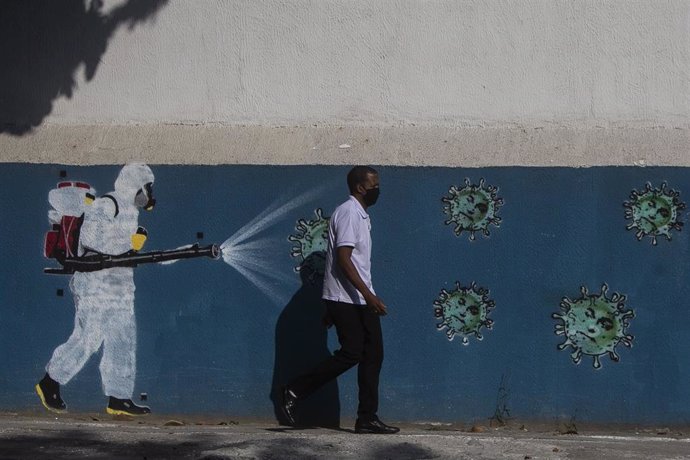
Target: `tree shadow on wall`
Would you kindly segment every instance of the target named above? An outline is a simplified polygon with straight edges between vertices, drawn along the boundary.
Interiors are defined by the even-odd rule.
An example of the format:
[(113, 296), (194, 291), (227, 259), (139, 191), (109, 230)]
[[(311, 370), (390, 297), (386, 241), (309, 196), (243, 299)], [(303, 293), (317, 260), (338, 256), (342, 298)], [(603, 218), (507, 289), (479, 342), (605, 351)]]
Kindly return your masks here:
[[(321, 300), (323, 275), (315, 273), (313, 267), (322, 265), (325, 258), (325, 253), (316, 252), (309, 255), (300, 266), (301, 288), (295, 293), (278, 318), (275, 337), (275, 359), (271, 396), (277, 421), (283, 425), (289, 425), (280, 407), (282, 399), (281, 388), (296, 377), (308, 371), (331, 355), (328, 346), (328, 330), (323, 323), (325, 308)], [(340, 407), (338, 386), (335, 380), (325, 385), (307, 399), (300, 401), (297, 410), (297, 421), (300, 426), (307, 426), (337, 428), (340, 426)]]
[(54, 100), (61, 96), (71, 98), (77, 85), (75, 75), (83, 64), (86, 81), (92, 80), (107, 48), (109, 40), (120, 26), (125, 25), (131, 30), (138, 24), (152, 18), (169, 0), (129, 0), (106, 15), (103, 11), (103, 1), (97, 0), (68, 0), (54, 1), (38, 0), (4, 0), (0, 9), (0, 66), (3, 70), (0, 74), (0, 133), (23, 135), (40, 125), (51, 112)]

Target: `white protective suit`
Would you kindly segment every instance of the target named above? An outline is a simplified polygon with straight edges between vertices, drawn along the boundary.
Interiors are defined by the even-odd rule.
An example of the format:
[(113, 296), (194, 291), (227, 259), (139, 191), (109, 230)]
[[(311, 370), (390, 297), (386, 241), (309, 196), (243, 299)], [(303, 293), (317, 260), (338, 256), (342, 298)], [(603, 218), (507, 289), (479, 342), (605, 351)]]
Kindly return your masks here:
[[(46, 370), (51, 377), (62, 385), (66, 384), (79, 372), (90, 357), (102, 346), (103, 350), (99, 368), (105, 395), (121, 399), (131, 399), (133, 394), (136, 368), (136, 324), (134, 314), (134, 294), (133, 267), (115, 267), (98, 271), (85, 273), (77, 272), (73, 275), (70, 285), (76, 308), (74, 330), (66, 343), (56, 348)], [(149, 193), (145, 186), (153, 183), (154, 177), (150, 168), (143, 164), (127, 164), (120, 172), (115, 184), (115, 190), (97, 199), (86, 210), (80, 236), (80, 245), (85, 252), (92, 251), (110, 255), (124, 254), (132, 249), (131, 236), (137, 232), (139, 210), (135, 203), (135, 197), (140, 190)]]

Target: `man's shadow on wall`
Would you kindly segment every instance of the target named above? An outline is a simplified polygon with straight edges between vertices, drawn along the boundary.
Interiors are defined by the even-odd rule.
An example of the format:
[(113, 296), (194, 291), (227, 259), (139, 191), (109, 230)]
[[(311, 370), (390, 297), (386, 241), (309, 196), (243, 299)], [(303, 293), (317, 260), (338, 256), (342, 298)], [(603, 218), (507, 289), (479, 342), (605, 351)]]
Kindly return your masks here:
[(0, 11), (0, 112), (0, 133), (23, 135), (40, 125), (51, 112), (54, 100), (61, 96), (71, 98), (76, 87), (75, 73), (83, 64), (86, 81), (92, 80), (107, 48), (109, 40), (120, 26), (126, 24), (131, 31), (137, 24), (152, 18), (169, 0), (129, 0), (105, 15), (102, 0), (91, 0), (87, 6), (85, 0), (9, 0), (3, 2)]
[[(280, 407), (282, 399), (281, 388), (293, 379), (306, 372), (331, 355), (328, 346), (328, 330), (324, 322), (325, 308), (321, 300), (325, 252), (316, 252), (309, 255), (300, 266), (301, 288), (295, 293), (278, 318), (275, 337), (275, 360), (271, 396), (276, 417), (281, 425), (289, 425)], [(337, 381), (333, 380), (325, 385), (307, 399), (299, 401), (297, 408), (297, 422), (299, 426), (306, 426), (340, 428), (340, 405)]]

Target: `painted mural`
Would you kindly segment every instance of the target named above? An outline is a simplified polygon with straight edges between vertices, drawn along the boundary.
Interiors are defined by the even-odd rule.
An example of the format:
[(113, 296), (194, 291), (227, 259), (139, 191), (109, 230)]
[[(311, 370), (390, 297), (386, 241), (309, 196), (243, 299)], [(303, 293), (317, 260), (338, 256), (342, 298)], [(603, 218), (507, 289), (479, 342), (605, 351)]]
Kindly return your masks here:
[(444, 223), (448, 225), (454, 224), (454, 233), (459, 237), (463, 231), (469, 232), (469, 240), (475, 240), (475, 233), (480, 232), (487, 238), (490, 234), (489, 225), (498, 227), (502, 219), (497, 215), (499, 208), (503, 203), (503, 199), (497, 196), (498, 188), (494, 186), (485, 186), (484, 179), (480, 179), (479, 184), (472, 184), (469, 178), (465, 178), (465, 185), (459, 188), (454, 185), (450, 187), (448, 196), (442, 198), (444, 212), (448, 218)]
[(458, 280), (455, 290), (449, 291), (442, 289), (439, 296), (434, 302), (434, 315), (440, 321), (437, 325), (437, 329), (445, 331), (447, 337), (450, 341), (457, 335), (461, 336), (463, 345), (469, 345), (469, 336), (473, 336), (478, 340), (482, 340), (483, 336), (481, 332), (481, 328), (492, 329), (494, 321), (487, 317), (495, 306), (495, 302), (489, 298), (489, 289), (478, 287), (474, 281), (467, 287), (463, 287)]
[[(272, 416), (269, 395), (310, 356), (317, 361), (337, 346), (332, 333), (321, 324), (320, 279), (329, 212), (348, 194), (341, 167), (179, 166), (131, 166), (69, 167), (70, 178), (56, 179), (62, 165), (3, 165), (4, 214), (25, 216), (0, 222), (2, 233), (13, 237), (3, 256), (16, 262), (1, 278), (0, 349), (6, 362), (0, 408), (45, 406), (56, 411), (104, 410), (111, 413), (148, 413), (148, 403), (159, 413), (221, 412), (241, 416)], [(397, 419), (457, 419), (492, 416), (498, 375), (511, 374), (511, 415), (579, 413), (590, 419), (665, 419), (678, 400), (690, 404), (681, 384), (687, 372), (687, 303), (690, 293), (686, 232), (680, 232), (687, 210), (677, 191), (690, 187), (688, 171), (671, 168), (486, 168), (492, 182), (502, 184), (500, 195), (483, 181), (455, 188), (488, 191), (458, 200), (458, 216), (480, 216), (484, 206), (471, 205), (493, 197), (493, 218), (502, 217), (500, 235), (475, 245), (440, 223), (438, 201), (458, 174), (458, 169), (381, 168), (386, 191), (376, 209), (372, 256), (377, 289), (391, 306), (387, 332), (390, 336), (383, 379), (395, 383), (382, 399)], [(151, 250), (179, 246), (179, 234), (226, 241), (220, 246), (187, 245), (171, 250)], [(625, 229), (620, 200), (608, 200), (648, 182), (626, 202), (626, 216), (639, 227)], [(164, 269), (159, 265), (188, 257), (223, 259), (224, 271), (214, 263), (179, 263)], [(618, 382), (616, 392), (604, 390), (601, 404), (587, 405), (590, 395), (610, 379)], [(468, 378), (474, 390), (462, 396), (448, 383)], [(640, 244), (630, 231), (643, 231), (642, 239), (668, 240), (663, 245)], [(27, 392), (42, 374), (47, 357), (46, 375), (36, 388), (42, 400)], [(349, 394), (356, 376), (330, 393)], [(443, 350), (443, 343), (452, 340), (473, 347)], [(217, 199), (199, 201), (190, 190), (198, 190)], [(637, 403), (620, 408), (621, 391)], [(460, 235), (485, 232), (466, 223)], [(38, 204), (27, 211), (17, 205), (23, 200)], [(353, 402), (344, 398), (338, 407), (346, 411)], [(149, 214), (154, 195), (163, 199)], [(134, 395), (147, 394), (147, 402), (134, 401)], [(466, 281), (438, 285), (445, 279)], [(328, 396), (314, 410), (327, 406)], [(437, 406), (437, 394), (447, 402)], [(676, 420), (688, 414), (680, 408)]]
[(289, 241), (293, 242), (293, 246), (291, 252), (291, 256), (297, 259), (299, 263), (295, 268), (295, 271), (305, 276), (309, 281), (313, 283), (317, 280), (323, 278), (325, 270), (325, 254), (327, 247), (329, 217), (324, 217), (321, 207), (314, 210), (315, 218), (310, 220), (304, 219), (298, 219), (295, 229), (297, 233), (288, 237)]
[(71, 275), (70, 288), (74, 296), (75, 310), (74, 328), (67, 342), (57, 347), (46, 367), (46, 374), (34, 388), (48, 411), (61, 412), (68, 408), (60, 395), (60, 385), (67, 385), (97, 351), (103, 350), (99, 366), (104, 394), (110, 399), (105, 411), (114, 415), (144, 415), (150, 413), (150, 407), (139, 406), (132, 401), (136, 371), (136, 346), (137, 330), (134, 311), (135, 288), (133, 270), (139, 264), (168, 262), (185, 258), (208, 256), (215, 258), (220, 256), (218, 247), (214, 245), (204, 248), (195, 245), (171, 251), (140, 252), (147, 239), (148, 232), (138, 224), (140, 208), (151, 212), (156, 203), (153, 193), (154, 174), (146, 164), (132, 163), (122, 168), (114, 184), (114, 190), (96, 199), (95, 190), (85, 182), (62, 181), (49, 194), (50, 209), (47, 215), (52, 228), (45, 237), (44, 256), (57, 261), (62, 267), (45, 269), (45, 273)]
[(681, 212), (687, 207), (679, 198), (680, 192), (668, 188), (664, 181), (659, 188), (655, 188), (648, 182), (641, 193), (634, 189), (630, 195), (630, 201), (624, 202), (626, 219), (632, 221), (625, 227), (629, 230), (635, 230), (637, 239), (639, 240), (648, 235), (653, 245), (657, 245), (657, 237), (664, 236), (668, 240), (672, 239), (671, 230), (681, 231), (683, 224), (680, 220)]
[(581, 296), (574, 300), (564, 297), (560, 303), (561, 313), (554, 313), (552, 317), (562, 322), (555, 326), (555, 334), (565, 336), (566, 340), (557, 347), (560, 351), (572, 347), (571, 359), (575, 364), (579, 364), (583, 355), (591, 356), (593, 360), (593, 366), (596, 370), (601, 368), (600, 356), (608, 355), (612, 361), (617, 362), (621, 359), (615, 350), (619, 343), (631, 348), (634, 336), (627, 334), (629, 320), (635, 317), (633, 310), (625, 310), (626, 296), (615, 292), (608, 298), (608, 284), (603, 284), (599, 294), (590, 294), (585, 286), (581, 286)]

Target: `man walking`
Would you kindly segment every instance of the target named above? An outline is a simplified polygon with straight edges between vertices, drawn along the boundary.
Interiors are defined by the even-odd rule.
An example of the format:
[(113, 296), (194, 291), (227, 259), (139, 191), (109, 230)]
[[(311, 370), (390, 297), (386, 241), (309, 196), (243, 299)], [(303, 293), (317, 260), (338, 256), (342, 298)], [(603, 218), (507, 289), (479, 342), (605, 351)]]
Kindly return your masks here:
[(379, 317), (387, 313), (386, 304), (375, 294), (371, 279), (371, 224), (367, 209), (376, 203), (379, 193), (379, 177), (377, 171), (367, 166), (356, 166), (346, 175), (350, 196), (348, 200), (336, 208), (330, 219), (325, 273), (322, 297), (326, 305), (328, 315), (335, 326), (341, 348), (310, 372), (297, 378), (283, 389), (283, 411), (291, 424), (295, 424), (295, 414), (298, 401), (307, 397), (323, 385), (358, 364), (359, 405), (355, 433), (396, 434), (400, 429), (385, 424), (377, 418), (379, 376), (383, 358), (383, 341)]

